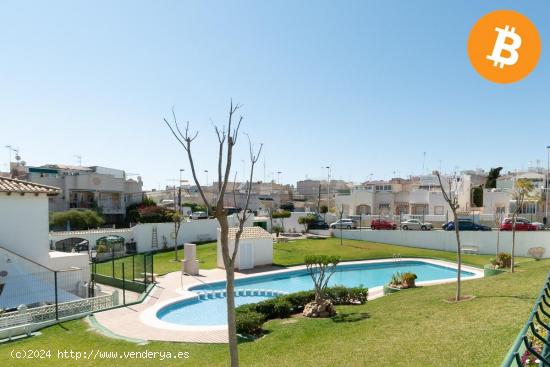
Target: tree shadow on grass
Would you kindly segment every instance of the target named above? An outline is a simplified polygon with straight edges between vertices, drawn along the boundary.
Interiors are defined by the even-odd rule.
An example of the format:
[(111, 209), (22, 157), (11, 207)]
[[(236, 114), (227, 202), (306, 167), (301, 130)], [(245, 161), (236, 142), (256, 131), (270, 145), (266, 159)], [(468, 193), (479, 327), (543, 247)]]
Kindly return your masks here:
[(488, 298), (510, 298), (522, 300), (532, 300), (533, 302), (537, 298), (530, 295), (525, 294), (521, 294), (519, 295), (487, 295), (477, 296), (475, 297), (479, 299)]
[(348, 323), (360, 321), (370, 318), (369, 314), (365, 312), (360, 312), (362, 313), (344, 313), (336, 314), (338, 315), (332, 317), (331, 320), (336, 323)]
[(264, 337), (271, 333), (271, 331), (267, 330), (262, 330), (262, 334), (257, 336), (238, 335), (238, 342), (239, 344), (243, 344), (253, 342)]

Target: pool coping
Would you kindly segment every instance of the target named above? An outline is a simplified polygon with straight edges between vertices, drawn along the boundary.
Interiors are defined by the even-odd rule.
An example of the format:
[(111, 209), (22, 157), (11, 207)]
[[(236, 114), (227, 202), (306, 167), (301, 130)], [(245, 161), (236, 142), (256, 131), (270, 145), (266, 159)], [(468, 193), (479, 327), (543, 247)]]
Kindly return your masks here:
[[(156, 315), (163, 308), (176, 303), (197, 298), (198, 294), (191, 288), (206, 284), (212, 284), (226, 281), (223, 279), (200, 281), (197, 280), (176, 290), (179, 296), (160, 300), (153, 305), (140, 312), (139, 317), (139, 321), (146, 326), (152, 328), (181, 333), (205, 334), (227, 332), (227, 325), (212, 325), (208, 326), (188, 325), (180, 325), (160, 320)], [(406, 261), (421, 262), (453, 269), (457, 270), (458, 264), (446, 261), (426, 258), (385, 258), (387, 259), (363, 260), (343, 262), (339, 265), (348, 266), (381, 263)], [(238, 273), (235, 279), (249, 279), (257, 277), (289, 273), (306, 269), (306, 265), (297, 265), (289, 268), (265, 271), (252, 274), (246, 274)], [(473, 274), (462, 278), (462, 280), (468, 280), (484, 278), (483, 270), (470, 266), (462, 265), (461, 270), (469, 272)], [(456, 282), (456, 277), (436, 280), (417, 282), (417, 286), (428, 286), (440, 284), (444, 284)], [(369, 295), (367, 299), (372, 300), (383, 296), (383, 286), (369, 288)], [(210, 338), (205, 338), (205, 342), (209, 342)]]

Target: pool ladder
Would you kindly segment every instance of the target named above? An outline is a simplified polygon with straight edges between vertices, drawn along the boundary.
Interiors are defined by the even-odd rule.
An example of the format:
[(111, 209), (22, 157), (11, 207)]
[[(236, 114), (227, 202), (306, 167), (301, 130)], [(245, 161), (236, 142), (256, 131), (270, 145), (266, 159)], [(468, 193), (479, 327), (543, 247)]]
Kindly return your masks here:
[(392, 256), (393, 260), (396, 262), (398, 262), (402, 260), (401, 258), (401, 254), (397, 253), (394, 253)]

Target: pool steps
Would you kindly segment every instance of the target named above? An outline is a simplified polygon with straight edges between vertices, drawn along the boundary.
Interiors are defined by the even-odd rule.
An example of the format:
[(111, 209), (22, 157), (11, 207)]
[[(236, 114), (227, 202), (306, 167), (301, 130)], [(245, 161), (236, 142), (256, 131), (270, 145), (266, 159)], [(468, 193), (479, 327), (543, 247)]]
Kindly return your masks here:
[[(287, 292), (279, 291), (275, 290), (257, 289), (238, 289), (234, 291), (236, 297), (257, 296), (275, 297), (290, 294)], [(196, 291), (197, 297), (199, 300), (203, 300), (219, 298), (226, 298), (226, 290), (215, 290), (213, 291)]]

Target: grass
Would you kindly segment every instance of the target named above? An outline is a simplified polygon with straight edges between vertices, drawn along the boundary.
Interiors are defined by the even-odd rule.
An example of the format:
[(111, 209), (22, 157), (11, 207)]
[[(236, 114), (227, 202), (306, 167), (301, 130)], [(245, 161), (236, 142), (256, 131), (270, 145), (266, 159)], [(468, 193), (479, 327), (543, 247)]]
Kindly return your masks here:
[[(240, 343), (240, 357), (242, 366), (363, 366), (368, 365), (383, 366), (494, 366), (500, 363), (526, 318), (541, 287), (550, 264), (550, 260), (522, 263), (521, 271), (463, 283), (464, 294), (475, 295), (473, 300), (452, 305), (443, 301), (454, 294), (454, 284), (412, 289), (372, 301), (364, 305), (337, 307), (339, 315), (332, 319), (317, 320), (300, 318), (270, 321), (265, 326), (269, 333), (257, 341)], [(108, 338), (89, 330), (85, 321), (77, 320), (46, 328), (42, 335), (0, 346), (0, 365), (12, 365), (16, 362), (8, 356), (12, 350), (47, 349), (56, 355), (58, 350), (70, 349), (82, 352), (93, 350), (125, 352), (140, 351), (188, 352), (190, 357), (186, 361), (170, 360), (121, 359), (116, 361), (116, 366), (147, 366), (153, 363), (158, 366), (227, 366), (226, 345), (191, 344), (154, 342), (142, 346), (120, 340)], [(55, 356), (45, 360), (17, 360), (17, 366), (113, 366), (113, 360), (90, 360), (82, 361), (60, 360)]]
[[(424, 249), (355, 240), (343, 240), (343, 245), (340, 245), (340, 239), (334, 238), (320, 240), (298, 240), (285, 243), (274, 244), (274, 265), (289, 266), (302, 264), (306, 255), (334, 255), (341, 256), (343, 261), (385, 258), (391, 257), (395, 254), (399, 254), (403, 257), (425, 257), (451, 261), (456, 261), (456, 253), (444, 251)], [(181, 263), (174, 261), (174, 250), (154, 254), (154, 272), (160, 275), (181, 270)], [(216, 242), (197, 245), (197, 256), (201, 269), (212, 269), (216, 267)], [(492, 255), (483, 255), (463, 254), (462, 259), (464, 264), (480, 267), (488, 263)], [(131, 279), (132, 258), (127, 257), (115, 260), (115, 275), (120, 278), (122, 273), (120, 263), (125, 262), (126, 278)], [(112, 262), (97, 264), (97, 273), (112, 276)], [(519, 262), (530, 260), (525, 258), (515, 258)], [(178, 257), (183, 259), (183, 252), (180, 248)]]
[[(239, 345), (241, 366), (363, 366), (368, 365), (383, 366), (494, 366), (499, 364), (525, 321), (544, 280), (550, 265), (550, 260), (530, 261), (523, 259), (516, 273), (507, 273), (493, 277), (463, 282), (463, 294), (476, 296), (472, 300), (456, 304), (443, 302), (454, 295), (455, 284), (425, 287), (404, 291), (357, 306), (339, 306), (337, 317), (321, 320), (298, 318), (271, 321), (265, 324), (267, 333), (263, 338), (250, 342), (243, 342)], [(147, 366), (153, 363), (158, 366), (227, 366), (227, 346), (221, 345), (152, 342), (145, 346), (106, 337), (91, 330), (85, 321), (77, 320), (46, 328), (40, 336), (0, 345), (0, 365), (35, 366)], [(338, 254), (347, 260), (386, 257), (398, 252), (403, 256), (426, 256), (449, 260), (454, 260), (454, 253), (346, 240), (341, 247), (338, 239), (301, 241), (275, 245), (275, 262), (282, 265), (297, 264), (307, 254)], [(189, 352), (189, 358), (185, 360), (134, 359), (128, 358), (114, 360), (59, 360), (56, 351), (64, 349), (83, 352), (94, 350), (113, 352)], [(52, 358), (40, 360), (33, 359), (15, 360), (10, 357), (11, 350), (30, 350), (44, 349), (52, 351)], [(158, 254), (155, 260), (168, 271), (176, 264), (169, 261), (174, 252)], [(479, 255), (465, 255), (465, 262), (479, 267), (487, 263), (489, 256)], [(199, 253), (213, 257), (215, 243), (199, 246)], [(215, 265), (209, 260), (204, 260), (206, 264)]]
[[(181, 270), (181, 262), (176, 262), (174, 250), (161, 252), (155, 254), (153, 267), (156, 274), (162, 275), (167, 273)], [(205, 269), (211, 269), (216, 267), (216, 243), (212, 242), (197, 246), (197, 256), (200, 268)], [(126, 279), (132, 279), (132, 256), (121, 258), (115, 260), (115, 277), (122, 278), (122, 268), (121, 264), (125, 263), (125, 275)], [(112, 276), (112, 263), (109, 261), (97, 264), (97, 273), (109, 276)], [(136, 277), (140, 270), (137, 269), (143, 269), (143, 255), (135, 255), (134, 264), (136, 271)], [(183, 251), (180, 246), (178, 250), (178, 258), (183, 259)]]

